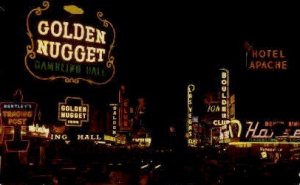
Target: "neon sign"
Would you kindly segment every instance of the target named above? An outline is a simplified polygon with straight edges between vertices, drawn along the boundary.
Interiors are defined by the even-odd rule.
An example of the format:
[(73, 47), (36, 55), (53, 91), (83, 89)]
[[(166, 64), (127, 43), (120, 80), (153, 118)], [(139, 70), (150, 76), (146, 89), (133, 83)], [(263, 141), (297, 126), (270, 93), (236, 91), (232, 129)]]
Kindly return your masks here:
[(221, 110), (220, 105), (218, 104), (209, 104), (207, 108), (207, 112), (210, 113), (220, 112)]
[(220, 100), (220, 107), (221, 119), (219, 120), (214, 120), (212, 121), (213, 125), (218, 126), (228, 125), (230, 123), (229, 118), (229, 80), (229, 72), (227, 69), (223, 68), (220, 69), (221, 73), (220, 86), (221, 84), (220, 91), (221, 95)]
[(144, 138), (132, 138), (132, 142), (135, 143), (137, 143), (142, 146), (149, 147), (151, 144), (152, 139), (148, 137)]
[(271, 141), (284, 142), (300, 142), (300, 131), (299, 126), (298, 128), (300, 122), (290, 121), (265, 121), (263, 126), (260, 122), (247, 121), (246, 124), (248, 127), (245, 133), (245, 139), (251, 141), (266, 141), (273, 142)]
[[(103, 140), (103, 134), (77, 134), (74, 139), (80, 141), (98, 141)], [(50, 139), (53, 141), (59, 141), (61, 140), (66, 141), (70, 141), (70, 136), (66, 134), (50, 134)]]
[(246, 68), (249, 70), (267, 70), (271, 71), (280, 70), (287, 70), (288, 68), (288, 62), (284, 50), (280, 49), (267, 48), (267, 49), (264, 48), (256, 49), (247, 42), (246, 41), (244, 45), (246, 52)]
[(41, 7), (34, 8), (27, 14), (27, 34), (30, 40), (30, 45), (27, 45), (27, 52), (25, 58), (25, 66), (31, 75), (40, 80), (50, 80), (63, 79), (67, 83), (79, 83), (79, 81), (85, 81), (91, 84), (100, 85), (107, 84), (113, 77), (115, 73), (114, 58), (111, 54), (115, 44), (115, 30), (111, 22), (103, 18), (103, 12), (89, 12), (75, 5), (66, 5), (62, 7), (53, 3), (50, 7), (49, 1), (44, 1)]
[(23, 137), (26, 133), (27, 126), (34, 123), (35, 121), (37, 109), (37, 104), (33, 102), (23, 102), (23, 95), (21, 90), (17, 90), (14, 95), (14, 97), (21, 98), (14, 102), (4, 102), (0, 103), (1, 122), (4, 126), (3, 130), (5, 147), (7, 152), (26, 152), (28, 149), (30, 144), (28, 140), (23, 139)]
[(130, 131), (132, 130), (132, 126), (129, 120), (129, 115), (130, 111), (129, 104), (129, 99), (126, 93), (126, 89), (124, 85), (122, 85), (119, 90), (119, 103), (120, 107), (119, 108), (119, 130), (122, 131)]
[(29, 125), (28, 128), (28, 135), (34, 137), (48, 138), (50, 130), (50, 129), (45, 127), (44, 125), (40, 126), (37, 124), (31, 124), (33, 125)]
[(112, 135), (115, 136), (117, 132), (118, 114), (117, 116), (118, 108), (118, 104), (110, 104), (111, 108), (111, 114), (112, 130)]
[(193, 121), (192, 122), (193, 116), (193, 91), (195, 91), (195, 85), (191, 84), (189, 84), (187, 88), (187, 126), (187, 130), (188, 146), (194, 146), (195, 144), (194, 140), (192, 139), (193, 133), (193, 129), (192, 125)]
[(83, 100), (81, 98), (77, 97), (67, 97), (64, 103), (59, 103), (58, 106), (58, 120), (63, 121), (65, 122), (65, 126), (71, 126), (80, 127), (82, 126), (82, 122), (88, 122), (89, 120), (89, 105), (87, 104), (83, 104)]

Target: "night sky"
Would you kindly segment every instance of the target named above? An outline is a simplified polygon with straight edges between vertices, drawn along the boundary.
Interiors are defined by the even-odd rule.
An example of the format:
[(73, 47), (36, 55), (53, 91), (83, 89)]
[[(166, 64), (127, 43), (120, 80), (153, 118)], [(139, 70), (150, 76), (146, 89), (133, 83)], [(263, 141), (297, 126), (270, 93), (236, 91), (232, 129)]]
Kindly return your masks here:
[[(186, 115), (186, 86), (190, 83), (194, 83), (197, 88), (194, 105), (196, 110), (203, 105), (202, 98), (207, 91), (218, 87), (218, 68), (223, 67), (230, 69), (231, 93), (235, 93), (237, 98), (237, 117), (243, 120), (262, 119), (284, 119), (299, 120), (300, 116), (299, 101), (299, 55), (299, 24), (298, 15), (282, 4), (265, 6), (250, 3), (242, 5), (218, 4), (202, 4), (198, 2), (183, 1), (164, 3), (157, 1), (129, 2), (113, 0), (97, 1), (63, 1), (67, 3), (75, 3), (79, 6), (93, 10), (100, 10), (115, 26), (117, 33), (116, 37), (117, 41), (114, 53), (116, 58), (117, 74), (110, 84), (102, 86), (92, 86), (83, 82), (78, 85), (66, 84), (61, 81), (46, 82), (35, 79), (24, 69), (25, 46), (28, 42), (26, 32), (25, 18), (29, 10), (40, 5), (42, 1), (30, 0), (25, 0), (13, 5), (6, 2), (1, 3), (2, 9), (0, 13), (1, 29), (0, 95), (1, 101), (10, 100), (11, 96), (15, 89), (20, 88), (24, 91), (24, 99), (39, 102), (40, 106), (44, 113), (44, 121), (50, 123), (55, 121), (54, 112), (58, 101), (62, 101), (66, 95), (80, 96), (96, 107), (102, 107), (109, 102), (117, 100), (117, 91), (120, 84), (126, 85), (130, 95), (134, 98), (141, 96), (146, 98), (152, 127), (159, 133), (166, 133), (168, 125), (174, 125), (179, 128), (184, 128), (184, 119)], [(287, 54), (289, 69), (285, 71), (247, 71), (245, 67), (245, 51), (242, 44), (246, 41), (258, 47), (275, 48), (283, 48)]]

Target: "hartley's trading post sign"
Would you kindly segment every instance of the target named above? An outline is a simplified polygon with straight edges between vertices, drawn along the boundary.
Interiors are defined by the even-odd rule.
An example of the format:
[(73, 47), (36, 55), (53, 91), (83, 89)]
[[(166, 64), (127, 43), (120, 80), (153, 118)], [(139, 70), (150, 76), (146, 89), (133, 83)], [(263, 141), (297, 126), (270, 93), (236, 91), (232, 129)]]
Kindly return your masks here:
[(27, 127), (35, 122), (36, 115), (37, 111), (37, 104), (33, 102), (23, 102), (23, 95), (21, 90), (17, 90), (14, 96), (20, 95), (20, 100), (16, 101), (6, 102), (0, 102), (0, 111), (1, 115), (0, 120), (3, 126), (4, 140), (5, 148), (7, 152), (26, 152), (29, 147), (29, 141), (22, 138), (27, 133)]
[(41, 7), (34, 8), (28, 13), (26, 21), (27, 32), (30, 42), (26, 49), (25, 62), (25, 66), (31, 75), (40, 80), (50, 80), (63, 79), (68, 83), (79, 83), (79, 81), (85, 81), (91, 84), (100, 85), (106, 84), (111, 81), (115, 73), (114, 58), (112, 52), (115, 42), (115, 30), (112, 24), (108, 20), (103, 18), (102, 12), (90, 12), (75, 5), (51, 4), (47, 1), (44, 1)]

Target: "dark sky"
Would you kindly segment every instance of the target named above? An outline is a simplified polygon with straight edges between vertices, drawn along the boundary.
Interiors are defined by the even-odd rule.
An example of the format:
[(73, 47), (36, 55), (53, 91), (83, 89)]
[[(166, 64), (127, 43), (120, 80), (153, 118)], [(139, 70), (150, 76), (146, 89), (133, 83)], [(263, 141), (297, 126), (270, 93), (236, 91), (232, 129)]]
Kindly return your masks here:
[[(40, 4), (40, 1), (32, 0), (24, 0), (13, 4), (6, 2), (2, 3), (1, 18), (1, 60), (0, 65), (1, 77), (0, 81), (1, 89), (0, 94), (1, 101), (9, 99), (16, 88), (22, 88), (26, 99), (40, 102), (40, 106), (47, 112), (67, 95), (81, 96), (97, 106), (116, 100), (118, 87), (121, 83), (126, 84), (132, 97), (144, 96), (147, 100), (152, 122), (155, 128), (165, 128), (169, 124), (183, 125), (186, 109), (186, 85), (193, 82), (198, 88), (196, 96), (202, 97), (205, 92), (217, 86), (216, 74), (221, 66), (230, 69), (231, 92), (237, 95), (237, 117), (243, 119), (294, 119), (299, 120), (300, 111), (299, 106), (300, 101), (298, 86), (300, 81), (299, 74), (299, 22), (297, 13), (285, 5), (279, 4), (266, 5), (249, 3), (243, 4), (203, 4), (192, 1), (183, 1), (164, 3), (160, 1), (120, 1), (114, 0), (96, 1), (67, 1), (92, 10), (102, 10), (104, 14), (114, 25), (117, 31), (117, 41), (114, 53), (116, 57), (117, 73), (113, 81), (109, 84), (101, 87), (93, 86), (83, 83), (79, 85), (65, 84), (61, 81), (47, 82), (40, 81), (31, 77), (25, 69), (23, 59), (25, 51), (25, 45), (28, 41), (25, 30), (25, 17), (30, 9)], [(285, 71), (270, 72), (246, 71), (245, 66), (243, 44), (246, 40), (259, 47), (282, 48), (288, 53), (289, 70)], [(194, 106), (201, 106), (201, 98), (197, 98), (199, 102), (194, 102)]]

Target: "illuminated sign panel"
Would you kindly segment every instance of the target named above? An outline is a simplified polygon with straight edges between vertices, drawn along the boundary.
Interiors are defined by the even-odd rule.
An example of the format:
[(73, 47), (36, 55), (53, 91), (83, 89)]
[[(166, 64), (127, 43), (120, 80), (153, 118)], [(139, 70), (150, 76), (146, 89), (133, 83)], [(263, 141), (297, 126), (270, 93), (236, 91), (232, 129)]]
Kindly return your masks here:
[(111, 119), (112, 131), (112, 135), (115, 136), (117, 132), (118, 115), (117, 112), (118, 114), (118, 104), (110, 104), (111, 108)]
[(207, 108), (207, 113), (214, 113), (222, 111), (221, 110), (220, 105), (218, 104), (209, 104)]
[(132, 142), (135, 143), (137, 143), (141, 146), (150, 147), (152, 139), (150, 138), (146, 138), (148, 137), (144, 138), (132, 138)]
[(234, 93), (231, 97), (230, 95), (229, 108), (229, 114), (230, 120), (235, 119), (236, 118), (235, 113), (235, 95)]
[(124, 85), (123, 84), (120, 88), (119, 93), (119, 106), (120, 104), (119, 111), (119, 130), (122, 131), (130, 131), (132, 130), (132, 126), (129, 119), (130, 108), (129, 105), (129, 99), (126, 93), (126, 90)]
[(0, 103), (1, 120), (1, 124), (4, 125), (3, 130), (3, 138), (5, 146), (7, 152), (26, 152), (29, 147), (29, 141), (22, 138), (26, 133), (27, 126), (34, 123), (35, 121), (37, 109), (37, 104), (33, 102), (23, 102), (23, 96), (22, 91), (19, 90), (18, 89), (14, 95), (15, 97), (19, 96), (20, 100), (13, 102), (4, 102)]
[(68, 141), (74, 140), (83, 141), (99, 141), (103, 140), (103, 134), (78, 134), (72, 137), (74, 137), (76, 137), (71, 139), (71, 136), (67, 135), (69, 134), (56, 134), (52, 133), (54, 134), (50, 134), (50, 139), (53, 141), (61, 141), (59, 140)]
[(1, 109), (1, 119), (3, 124), (7, 126), (19, 126), (17, 125), (23, 126), (28, 125), (34, 122), (36, 110), (37, 106), (36, 103), (29, 102), (27, 103), (21, 103), (7, 102), (5, 103), (0, 103)]
[(255, 48), (252, 46), (247, 42), (244, 42), (244, 47), (246, 51), (246, 68), (249, 70), (266, 70), (270, 71), (287, 70), (288, 68), (288, 63), (286, 55), (284, 50), (283, 49), (275, 48), (277, 49), (271, 48)]
[(29, 125), (28, 128), (28, 133), (27, 135), (32, 137), (47, 138), (48, 138), (50, 130), (50, 129), (45, 127), (44, 125), (40, 126), (37, 124), (31, 124), (33, 125)]
[(220, 69), (221, 72), (220, 85), (220, 108), (219, 112), (221, 113), (221, 119), (219, 120), (213, 120), (212, 122), (214, 126), (223, 126), (229, 124), (230, 120), (229, 122), (229, 72), (227, 69), (223, 68)]
[(30, 40), (30, 45), (27, 45), (27, 52), (25, 58), (25, 65), (30, 74), (41, 80), (48, 80), (63, 79), (68, 83), (79, 83), (80, 80), (85, 81), (91, 84), (100, 85), (108, 83), (113, 77), (115, 73), (114, 58), (111, 53), (115, 43), (115, 31), (113, 26), (108, 20), (103, 18), (102, 12), (90, 12), (74, 5), (64, 5), (52, 3), (44, 1), (41, 7), (34, 8), (27, 14), (27, 34)]
[(226, 69), (220, 69), (221, 71), (221, 118), (224, 119), (229, 119), (229, 111), (228, 107), (229, 93), (229, 71)]
[(265, 121), (261, 122), (257, 121), (246, 121), (246, 126), (245, 124), (246, 129), (244, 131), (244, 140), (246, 141), (259, 142), (300, 142), (300, 121)]
[(77, 97), (67, 97), (64, 103), (59, 103), (58, 106), (58, 120), (63, 121), (65, 122), (65, 126), (71, 126), (80, 127), (82, 126), (82, 122), (88, 122), (89, 120), (89, 105), (87, 104), (83, 104), (83, 100), (81, 98)]
[[(221, 110), (220, 99), (219, 92), (216, 91), (216, 92), (207, 91), (204, 96), (203, 103), (203, 110), (205, 110), (204, 114), (203, 112), (202, 120), (209, 123), (210, 124), (212, 124), (213, 120), (215, 120), (220, 119), (221, 115)], [(219, 88), (218, 89), (219, 91)]]
[(50, 134), (50, 139), (53, 140), (68, 140), (68, 135), (66, 134)]
[(187, 88), (187, 120), (186, 131), (188, 142), (188, 146), (195, 146), (196, 142), (197, 141), (193, 139), (193, 91), (195, 91), (195, 85), (191, 84), (189, 84)]

